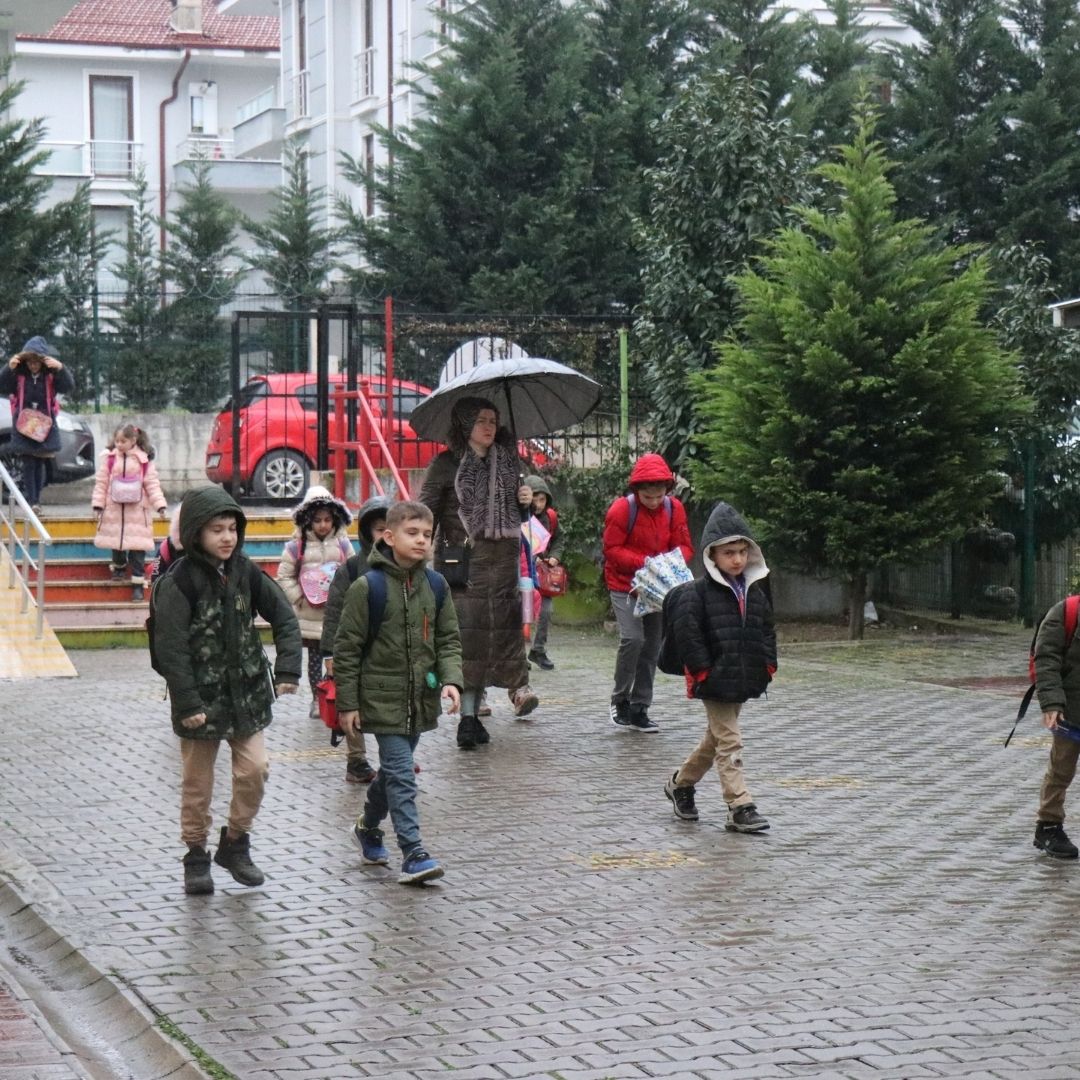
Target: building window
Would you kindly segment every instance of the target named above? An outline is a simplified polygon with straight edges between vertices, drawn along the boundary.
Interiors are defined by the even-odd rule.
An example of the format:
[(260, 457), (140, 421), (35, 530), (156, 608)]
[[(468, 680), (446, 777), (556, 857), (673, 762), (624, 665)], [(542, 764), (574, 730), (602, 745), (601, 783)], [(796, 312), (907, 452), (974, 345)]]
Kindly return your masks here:
[(365, 216), (372, 217), (375, 213), (375, 157), (374, 134), (366, 134), (363, 139), (363, 157), (365, 169)]
[(374, 46), (374, 0), (362, 0), (362, 37), (361, 48), (366, 49)]
[(440, 44), (447, 40), (449, 33), (449, 25), (444, 16), (451, 11), (451, 0), (437, 0), (436, 6), (439, 17), (439, 28)]
[(118, 76), (90, 75), (89, 80), (91, 156), (91, 173), (100, 176), (130, 176), (133, 166), (133, 81), (131, 77)]
[(124, 262), (132, 220), (132, 208), (125, 206), (93, 206), (93, 227), (95, 238), (103, 242), (101, 260), (97, 268), (97, 277), (100, 289), (121, 289), (125, 286), (116, 275), (116, 267)]

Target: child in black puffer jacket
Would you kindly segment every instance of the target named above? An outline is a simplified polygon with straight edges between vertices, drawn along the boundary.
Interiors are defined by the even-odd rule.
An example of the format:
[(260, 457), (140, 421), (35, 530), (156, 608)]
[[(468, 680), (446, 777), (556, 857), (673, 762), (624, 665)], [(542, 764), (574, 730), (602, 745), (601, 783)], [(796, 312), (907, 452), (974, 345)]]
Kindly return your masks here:
[(699, 744), (663, 788), (677, 817), (684, 820), (698, 820), (694, 788), (715, 762), (729, 811), (726, 826), (729, 831), (752, 833), (767, 830), (770, 823), (758, 813), (743, 776), (742, 741), (738, 719), (743, 702), (763, 694), (777, 668), (776, 643), (770, 599), (763, 581), (770, 572), (745, 520), (729, 504), (721, 502), (713, 509), (702, 535), (701, 543), (706, 577), (676, 587), (664, 601), (665, 646), (663, 667), (668, 671), (673, 660), (681, 666), (686, 677), (688, 697), (701, 699), (706, 707), (707, 729)]

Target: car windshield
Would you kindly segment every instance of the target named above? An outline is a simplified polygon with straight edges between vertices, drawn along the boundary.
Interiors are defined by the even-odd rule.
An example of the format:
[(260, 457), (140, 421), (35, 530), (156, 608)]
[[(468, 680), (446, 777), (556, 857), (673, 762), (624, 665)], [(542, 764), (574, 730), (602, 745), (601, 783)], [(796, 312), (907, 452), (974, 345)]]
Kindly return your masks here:
[[(393, 408), (395, 416), (401, 419), (408, 419), (417, 405), (425, 395), (416, 390), (398, 385), (395, 389)], [(296, 390), (296, 396), (304, 410), (312, 412), (317, 411), (317, 383), (308, 383)], [(372, 381), (372, 390), (376, 393), (381, 393), (384, 385), (381, 381)], [(334, 406), (331, 400), (330, 407), (332, 412)]]
[[(267, 396), (269, 391), (268, 383), (262, 379), (257, 379), (249, 382), (238, 391), (237, 400), (239, 409), (243, 409), (249, 406), (259, 399)], [(226, 403), (225, 409), (229, 411), (232, 407), (231, 401)]]

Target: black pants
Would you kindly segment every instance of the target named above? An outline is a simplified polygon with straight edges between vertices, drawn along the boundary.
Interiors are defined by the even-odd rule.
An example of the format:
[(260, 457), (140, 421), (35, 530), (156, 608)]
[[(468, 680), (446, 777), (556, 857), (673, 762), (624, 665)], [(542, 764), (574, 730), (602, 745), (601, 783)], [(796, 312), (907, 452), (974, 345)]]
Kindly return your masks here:
[(130, 564), (133, 584), (144, 584), (144, 576), (146, 552), (140, 550), (136, 551), (123, 551), (114, 549), (111, 553), (111, 565), (114, 570), (121, 572)]
[(302, 643), (308, 648), (308, 664), (307, 666), (309, 683), (314, 696), (316, 684), (322, 679), (323, 660), (320, 641), (315, 640), (306, 640)]

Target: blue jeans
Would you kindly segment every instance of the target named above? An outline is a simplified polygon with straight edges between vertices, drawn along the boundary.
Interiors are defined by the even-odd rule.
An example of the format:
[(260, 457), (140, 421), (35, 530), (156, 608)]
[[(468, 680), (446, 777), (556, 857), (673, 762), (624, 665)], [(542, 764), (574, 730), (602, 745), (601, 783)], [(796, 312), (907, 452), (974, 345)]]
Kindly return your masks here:
[(397, 838), (398, 844), (405, 856), (422, 847), (416, 801), (416, 785), (413, 756), (419, 737), (389, 734), (374, 734), (379, 750), (379, 768), (375, 780), (369, 785), (360, 825), (365, 829), (377, 828), (389, 813)]

